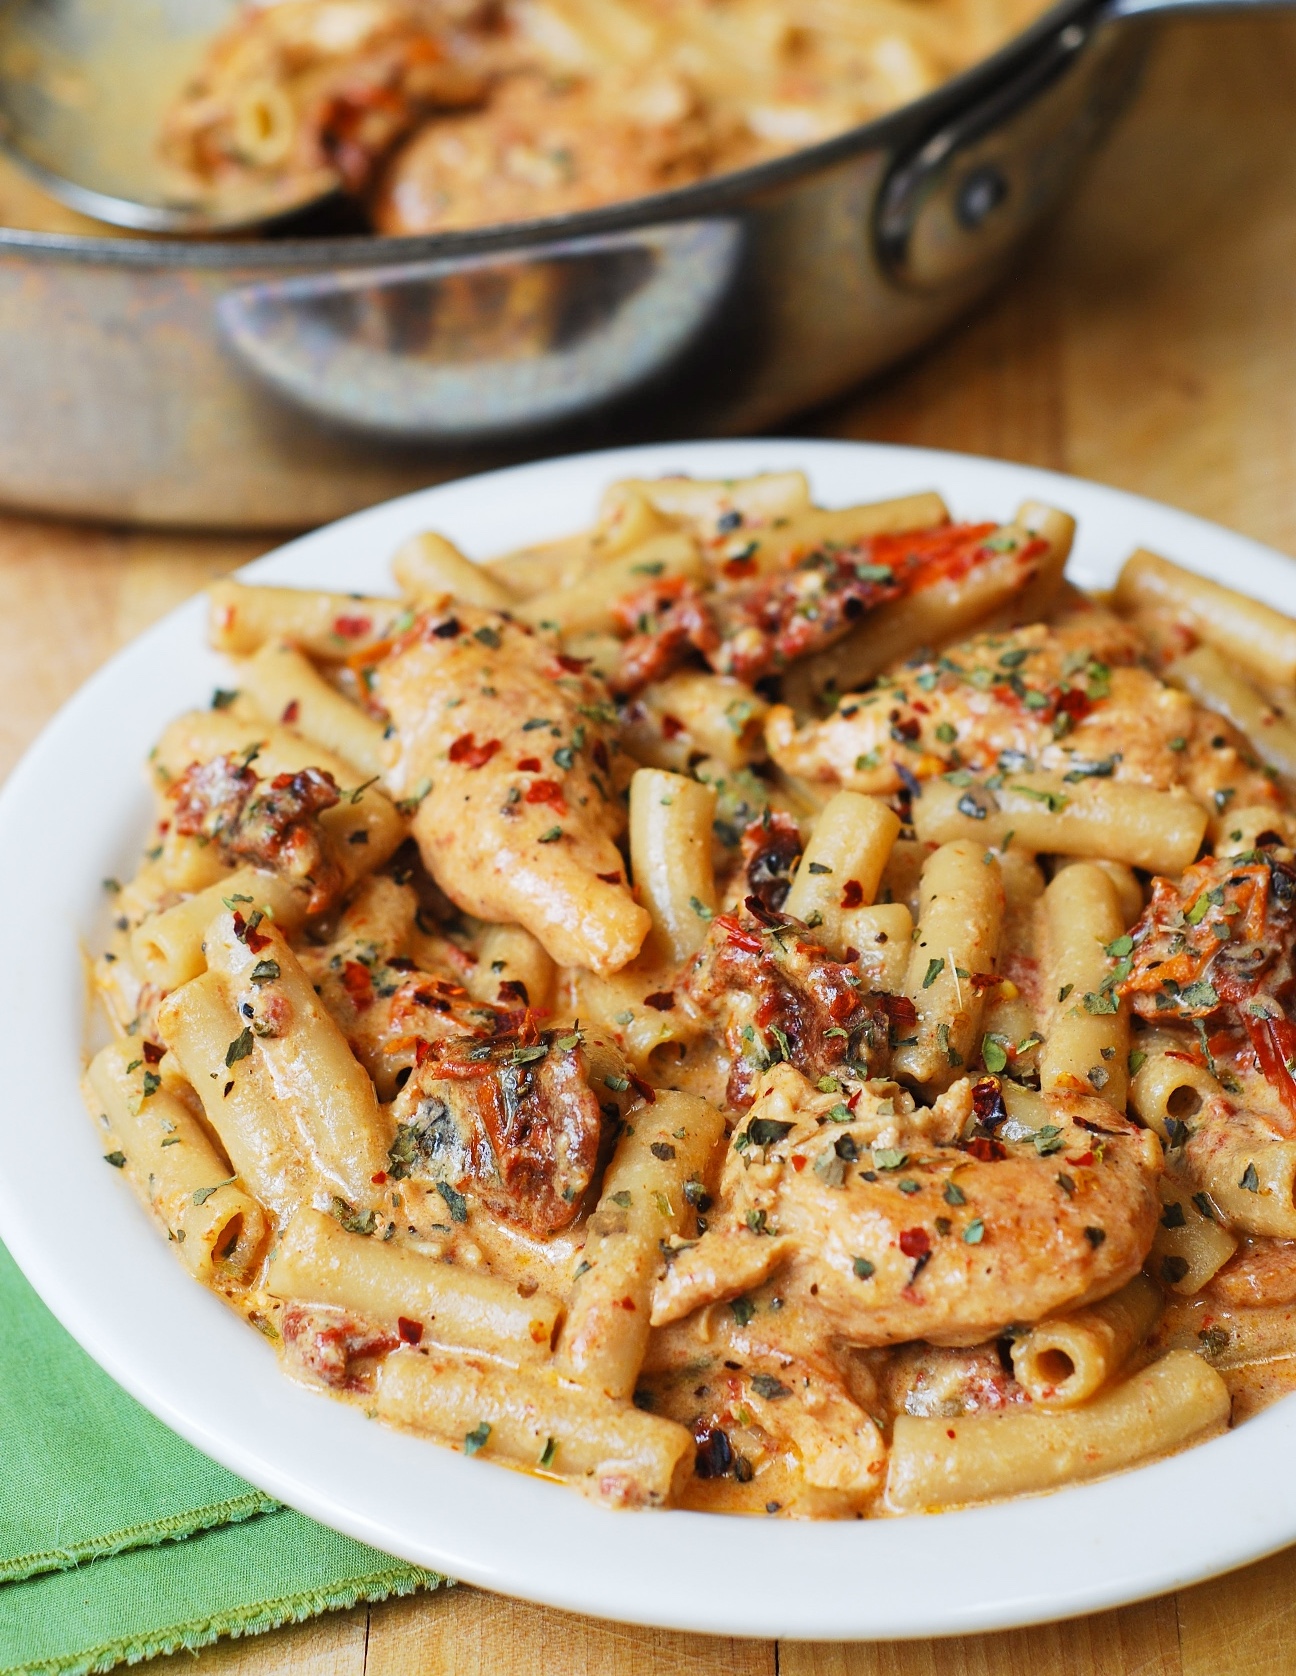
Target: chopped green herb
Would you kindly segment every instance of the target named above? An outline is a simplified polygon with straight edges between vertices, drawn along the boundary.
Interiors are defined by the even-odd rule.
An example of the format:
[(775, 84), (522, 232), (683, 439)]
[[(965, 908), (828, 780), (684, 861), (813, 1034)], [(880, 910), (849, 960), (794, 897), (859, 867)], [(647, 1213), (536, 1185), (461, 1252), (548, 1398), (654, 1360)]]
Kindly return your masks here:
[(230, 1177), (225, 1180), (208, 1187), (201, 1188), (194, 1191), (192, 1195), (192, 1201), (195, 1206), (201, 1206), (215, 1193), (225, 1186), (232, 1185), (237, 1177)]
[(857, 1256), (852, 1259), (852, 1269), (855, 1277), (864, 1280), (870, 1278), (875, 1272), (875, 1265), (868, 1259)]
[(621, 1190), (610, 1195), (611, 1202), (623, 1209), (629, 1209), (632, 1203), (632, 1196), (630, 1192), (626, 1190)]
[(224, 1058), (224, 1063), (227, 1068), (231, 1068), (239, 1061), (251, 1055), (253, 1048), (253, 1033), (250, 1027), (245, 1027), (241, 1033), (228, 1045)]
[(982, 1218), (976, 1218), (965, 1227), (962, 1237), (965, 1244), (980, 1244), (984, 1238), (985, 1226)]
[(553, 826), (544, 833), (540, 835), (537, 841), (542, 844), (547, 844), (555, 842), (561, 839), (563, 835), (563, 829), (559, 826)]
[(930, 987), (937, 979), (945, 967), (945, 960), (940, 957), (933, 957), (929, 962), (922, 984), (923, 989)]
[(1005, 1070), (1009, 1059), (1003, 1039), (987, 1032), (983, 1037), (982, 1048), (982, 1058), (985, 1068), (994, 1075)]
[(1238, 1183), (1239, 1187), (1252, 1193), (1259, 1193), (1259, 1180), (1257, 1171), (1253, 1162), (1249, 1162)]
[(105, 1161), (115, 1168), (121, 1169), (127, 1163), (126, 1155), (121, 1150), (116, 1150), (107, 1154), (103, 1155)]
[(944, 1201), (949, 1205), (956, 1206), (967, 1204), (966, 1194), (952, 1178), (946, 1181), (943, 1192)]
[(466, 1196), (447, 1182), (439, 1181), (435, 1184), (439, 1193), (446, 1205), (453, 1222), (464, 1225), (467, 1221), (468, 1211)]
[(475, 1456), (486, 1444), (491, 1434), (492, 1427), (489, 1423), (481, 1422), (473, 1429), (464, 1435), (464, 1453), (469, 1456)]

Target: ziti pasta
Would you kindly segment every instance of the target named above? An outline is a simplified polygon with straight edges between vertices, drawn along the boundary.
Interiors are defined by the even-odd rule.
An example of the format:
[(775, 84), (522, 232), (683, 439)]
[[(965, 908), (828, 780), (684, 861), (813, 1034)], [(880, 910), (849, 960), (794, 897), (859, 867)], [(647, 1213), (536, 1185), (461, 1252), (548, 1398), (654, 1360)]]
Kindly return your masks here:
[(149, 762), (156, 825), (137, 877), (113, 888), (113, 929), (94, 971), (115, 1038), (89, 1064), (84, 1088), (106, 1154), (169, 1236), (184, 1264), (263, 1334), (293, 1377), (446, 1446), (568, 1484), (603, 1502), (798, 1517), (854, 1517), (942, 1508), (1047, 1489), (1130, 1466), (1205, 1438), (1296, 1383), (1296, 791), (1287, 780), (1292, 623), (1156, 556), (1137, 554), (1108, 608), (1063, 582), (1072, 520), (1031, 504), (1005, 522), (956, 523), (935, 495), (828, 511), (795, 471), (730, 483), (671, 478), (613, 484), (591, 529), (478, 566), (430, 531), (395, 556), (402, 596), (368, 598), (220, 582), (211, 589), (211, 638), (232, 660), (211, 708), (172, 720)]

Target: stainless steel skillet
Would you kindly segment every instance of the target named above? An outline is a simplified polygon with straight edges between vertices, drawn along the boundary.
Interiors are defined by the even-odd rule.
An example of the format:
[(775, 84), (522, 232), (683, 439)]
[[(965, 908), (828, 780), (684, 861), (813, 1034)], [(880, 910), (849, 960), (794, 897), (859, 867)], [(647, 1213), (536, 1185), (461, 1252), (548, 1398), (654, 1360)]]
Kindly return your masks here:
[(1018, 246), (1057, 202), (1134, 84), (1156, 15), (1269, 7), (1275, 0), (1064, 0), (1000, 52), (922, 100), (815, 148), (668, 194), (544, 222), (421, 238), (303, 237), (200, 243), (0, 232), (0, 501), (64, 515), (219, 528), (299, 528), (501, 456), (597, 445), (633, 437), (754, 431), (838, 393), (927, 339), (1004, 273)]

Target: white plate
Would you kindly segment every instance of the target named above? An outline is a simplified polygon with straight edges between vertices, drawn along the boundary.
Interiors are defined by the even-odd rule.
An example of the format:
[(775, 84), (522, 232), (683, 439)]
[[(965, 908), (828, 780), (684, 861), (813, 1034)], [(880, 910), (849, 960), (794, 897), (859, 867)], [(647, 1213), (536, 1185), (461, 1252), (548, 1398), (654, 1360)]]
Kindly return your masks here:
[[(370, 1423), (356, 1410), (290, 1384), (263, 1341), (188, 1278), (110, 1167), (76, 1090), (87, 1021), (80, 947), (106, 920), (101, 878), (131, 873), (149, 809), (140, 765), (165, 722), (229, 676), (204, 644), (202, 603), (191, 601), (118, 655), (55, 718), (0, 795), (0, 1093), (0, 1236), (56, 1316), (107, 1371), (179, 1434), (268, 1493), (357, 1539), (464, 1580), (564, 1608), (651, 1625), (731, 1634), (831, 1639), (913, 1637), (1002, 1628), (1109, 1607), (1201, 1579), (1296, 1541), (1296, 1402), (1284, 1401), (1234, 1432), (1183, 1455), (1099, 1484), (980, 1510), (904, 1520), (816, 1524), (671, 1512), (609, 1513), (563, 1490)], [(1040, 470), (930, 451), (802, 440), (658, 445), (525, 466), (431, 489), (360, 514), (292, 543), (248, 568), (256, 580), (387, 591), (387, 560), (403, 536), (433, 526), (479, 557), (588, 523), (604, 485), (617, 477), (679, 471), (719, 477), (794, 466), (808, 469), (816, 498), (831, 506), (937, 487), (961, 518), (1007, 517), (1025, 496), (1057, 503), (1080, 519), (1072, 575), (1084, 585), (1108, 584), (1131, 549), (1143, 544), (1296, 613), (1296, 567), (1275, 553), (1225, 530), (1145, 500)]]

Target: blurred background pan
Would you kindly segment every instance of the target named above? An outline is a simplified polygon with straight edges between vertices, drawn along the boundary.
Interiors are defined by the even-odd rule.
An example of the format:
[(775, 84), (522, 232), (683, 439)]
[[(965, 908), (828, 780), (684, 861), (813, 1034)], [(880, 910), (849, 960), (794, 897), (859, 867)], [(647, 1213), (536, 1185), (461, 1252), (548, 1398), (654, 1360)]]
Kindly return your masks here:
[(320, 232), (216, 243), (0, 230), (0, 503), (61, 515), (178, 527), (302, 529), (451, 474), (518, 456), (643, 438), (753, 432), (836, 395), (927, 340), (1003, 275), (1023, 241), (1057, 203), (1133, 88), (1161, 15), (1271, 8), (1270, 0), (1063, 0), (995, 55), (920, 100), (832, 140), (761, 165), (656, 196), (539, 222), (411, 238)]

